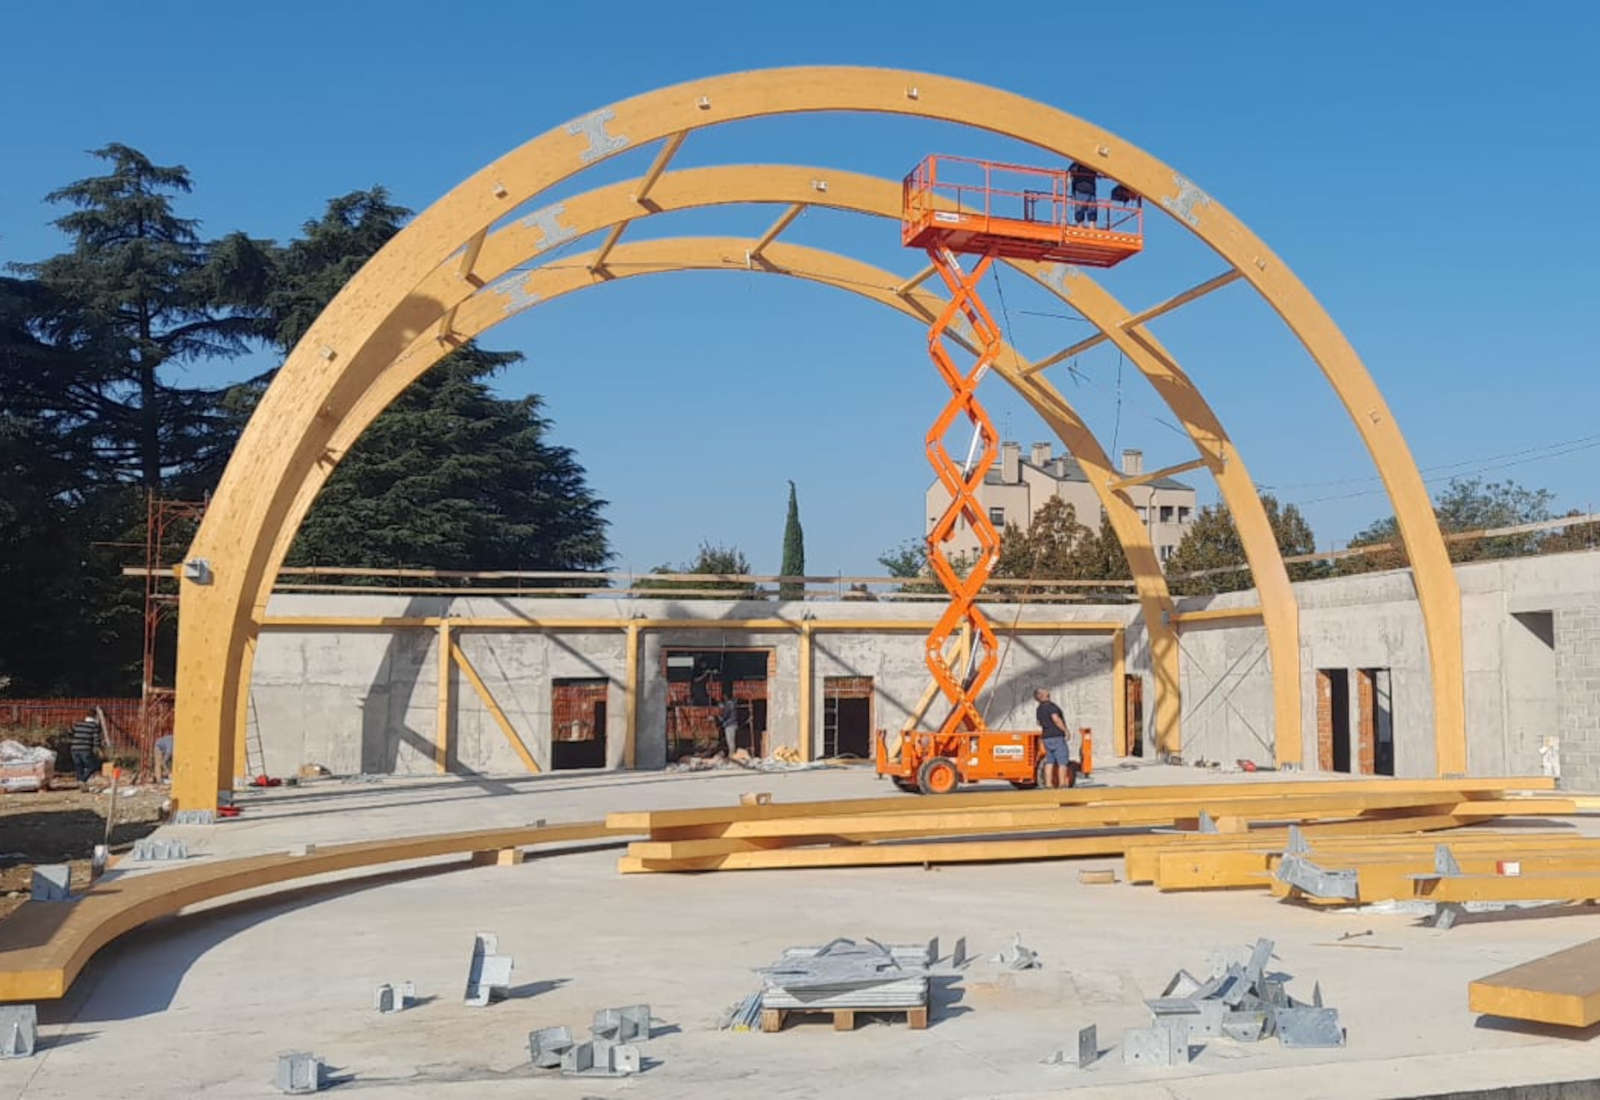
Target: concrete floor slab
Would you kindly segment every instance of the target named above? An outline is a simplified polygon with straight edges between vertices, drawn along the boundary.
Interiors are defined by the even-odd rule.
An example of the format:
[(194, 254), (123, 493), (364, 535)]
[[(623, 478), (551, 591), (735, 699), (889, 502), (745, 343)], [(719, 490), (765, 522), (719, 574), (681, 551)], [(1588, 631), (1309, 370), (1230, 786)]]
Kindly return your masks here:
[[(1258, 890), (1164, 895), (1147, 886), (1080, 884), (1076, 871), (1117, 861), (618, 876), (613, 850), (441, 873), (417, 866), (313, 885), (253, 901), (216, 904), (140, 929), (99, 954), (65, 1001), (41, 1006), (40, 1053), (30, 1061), (0, 1062), (0, 1093), (36, 1100), (85, 1096), (276, 1095), (271, 1081), (278, 1052), (312, 1050), (366, 1096), (704, 1097), (761, 1094), (788, 1097), (1035, 1097), (1072, 1089), (1080, 1096), (1241, 1097), (1276, 1091), (1303, 1097), (1379, 1097), (1595, 1076), (1592, 1036), (1482, 1027), (1465, 1006), (1469, 979), (1600, 934), (1591, 909), (1555, 916), (1468, 920), (1447, 933), (1419, 926), (1415, 918), (1315, 911), (1274, 901)], [(242, 819), (182, 833), (212, 857), (376, 836), (597, 817), (612, 809), (732, 804), (743, 790), (770, 790), (779, 801), (886, 794), (867, 770), (783, 774), (584, 774), (528, 779), (421, 777), (366, 784), (326, 783), (250, 796)], [(1350, 1032), (1345, 1049), (1298, 1051), (1212, 1040), (1191, 1065), (1169, 1070), (1126, 1069), (1115, 1052), (1087, 1070), (1041, 1064), (1092, 1022), (1107, 1048), (1148, 1017), (1141, 1000), (1159, 993), (1176, 968), (1201, 969), (1212, 950), (1245, 946), (1261, 935), (1278, 941), (1276, 967), (1295, 976), (1289, 990), (1307, 999), (1316, 980)], [(716, 1031), (717, 1016), (759, 985), (754, 971), (787, 947), (840, 935), (906, 941), (964, 936), (978, 961), (940, 993), (928, 1031), (910, 1031), (899, 1021), (838, 1034), (823, 1022), (768, 1035)], [(643, 1047), (647, 1072), (624, 1081), (573, 1081), (534, 1073), (525, 1042), (530, 1029), (566, 1023), (581, 1035), (596, 1008), (647, 1001), (666, 1026)], [(482, 1009), (461, 1004), (473, 933), (492, 930), (515, 962), (510, 999)], [(382, 1016), (371, 1007), (376, 985), (411, 979), (422, 1003), (403, 1013)], [(1216, 781), (1215, 772), (1158, 767), (1101, 773), (1106, 782)], [(987, 959), (1018, 934), (1044, 961), (1040, 971), (1006, 973)], [(1342, 933), (1370, 930), (1361, 947), (1333, 946)]]

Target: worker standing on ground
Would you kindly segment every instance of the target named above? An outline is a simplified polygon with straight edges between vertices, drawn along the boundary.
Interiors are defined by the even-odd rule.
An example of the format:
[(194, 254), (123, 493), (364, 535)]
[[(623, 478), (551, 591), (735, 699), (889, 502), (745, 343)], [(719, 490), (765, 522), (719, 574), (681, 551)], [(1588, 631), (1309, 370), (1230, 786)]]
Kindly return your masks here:
[(80, 784), (85, 784), (100, 768), (98, 750), (101, 740), (101, 726), (95, 715), (91, 713), (86, 715), (72, 726), (70, 734), (70, 750), (76, 776)]
[(730, 757), (736, 750), (736, 743), (739, 724), (737, 702), (730, 692), (724, 698), (721, 704), (720, 724), (726, 745), (726, 752)]
[(1066, 787), (1075, 785), (1076, 774), (1071, 764), (1070, 731), (1061, 708), (1050, 700), (1049, 692), (1044, 689), (1035, 689), (1034, 697), (1038, 703), (1036, 714), (1041, 730), (1041, 741), (1044, 752), (1044, 784), (1051, 788), (1061, 788), (1064, 776)]

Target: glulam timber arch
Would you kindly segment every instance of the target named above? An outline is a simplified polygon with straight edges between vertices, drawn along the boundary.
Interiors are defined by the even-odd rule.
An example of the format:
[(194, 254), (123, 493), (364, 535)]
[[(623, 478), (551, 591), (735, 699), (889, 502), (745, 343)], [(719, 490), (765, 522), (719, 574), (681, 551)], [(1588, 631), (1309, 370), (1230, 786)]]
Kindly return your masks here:
[[(299, 526), (329, 474), (379, 412), (460, 341), (477, 337), (482, 329), (466, 325), (460, 309), (473, 294), (505, 289), (498, 282), (509, 272), (570, 241), (653, 215), (715, 205), (766, 203), (788, 207), (773, 229), (788, 228), (797, 209), (814, 206), (892, 218), (900, 215), (899, 182), (812, 166), (739, 165), (696, 168), (621, 181), (536, 210), (488, 234), (472, 268), (486, 290), (462, 280), (453, 291), (444, 316), (406, 349), (351, 410), (327, 444), (330, 461), (319, 465), (302, 485), (273, 551), (273, 574), (285, 558)], [(1275, 763), (1295, 766), (1302, 761), (1298, 607), (1261, 501), (1242, 459), (1198, 389), (1155, 339), (1139, 329), (1140, 341), (1124, 330), (1131, 313), (1079, 270), (1065, 265), (1017, 262), (1011, 264), (1077, 310), (1128, 355), (1183, 425), (1231, 511), (1260, 597), (1274, 691)], [(1137, 574), (1147, 620), (1156, 623), (1151, 635), (1155, 688), (1154, 731), (1161, 751), (1180, 751), (1180, 695), (1177, 689), (1176, 642), (1160, 613), (1171, 608), (1164, 577), (1147, 549), (1147, 532), (1128, 558), (1146, 564)], [(626, 272), (610, 234), (597, 252), (561, 263), (580, 267), (601, 283)], [(770, 265), (775, 231), (771, 230), (745, 251), (748, 266)], [(1074, 421), (1082, 421), (1059, 392), (1048, 386), (1043, 394), (1022, 393), (1039, 412), (1041, 399), (1062, 407)], [(1104, 506), (1118, 478), (1114, 473), (1090, 479)], [(1037, 365), (1020, 360), (1012, 348), (1009, 365), (1021, 376), (1039, 375)], [(544, 300), (543, 290), (521, 280), (525, 305)], [(273, 581), (269, 574), (256, 597), (256, 614), (263, 613)], [(242, 761), (242, 718), (236, 729), (235, 771)], [(906, 280), (893, 280), (887, 285), (911, 292)], [(638, 199), (648, 188), (648, 208)], [(249, 682), (248, 660), (240, 682)]]
[(1412, 568), (1429, 645), (1437, 771), (1449, 775), (1465, 771), (1464, 700), (1459, 594), (1425, 486), (1382, 396), (1352, 348), (1332, 320), (1282, 261), (1216, 200), (1157, 159), (1110, 133), (1057, 109), (982, 85), (927, 74), (853, 67), (810, 67), (756, 71), (697, 80), (631, 98), (558, 126), (490, 164), (423, 212), (353, 277), (291, 352), (243, 433), (189, 554), (209, 568), (182, 582), (174, 799), (185, 810), (209, 810), (232, 778), (232, 736), (242, 688), (237, 672), (254, 640), (253, 604), (300, 486), (317, 463), (327, 461), (327, 442), (353, 405), (414, 338), (447, 311), (438, 289), (453, 278), (470, 280), (489, 227), (528, 199), (606, 157), (666, 138), (670, 151), (691, 131), (726, 122), (799, 112), (854, 111), (933, 118), (1006, 135), (1085, 163), (1147, 198), (1197, 235), (1263, 296), (1301, 341), (1334, 388), (1370, 452), (1393, 507)]

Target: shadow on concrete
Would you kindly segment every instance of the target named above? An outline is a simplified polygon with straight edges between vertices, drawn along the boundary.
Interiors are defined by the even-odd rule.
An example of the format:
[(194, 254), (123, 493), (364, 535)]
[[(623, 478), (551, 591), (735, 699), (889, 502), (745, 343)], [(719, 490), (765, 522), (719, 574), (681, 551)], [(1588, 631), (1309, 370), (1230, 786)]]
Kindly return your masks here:
[[(291, 910), (369, 889), (468, 868), (470, 861), (453, 861), (373, 874), (340, 881), (306, 886), (209, 908), (197, 913), (160, 918), (116, 940), (93, 957), (64, 999), (39, 1003), (40, 1023), (112, 1021), (137, 1018), (166, 1010), (189, 967), (213, 947), (240, 932)], [(101, 986), (113, 967), (117, 975), (116, 989), (101, 990)]]
[(973, 1011), (970, 1007), (958, 1003), (964, 998), (965, 990), (959, 984), (962, 980), (961, 975), (936, 975), (929, 978), (929, 1023), (930, 1027), (944, 1020), (966, 1014)]
[[(91, 1040), (98, 1036), (99, 1031), (73, 1031), (50, 1037), (42, 1035), (38, 1036), (35, 1049), (36, 1054), (44, 1053), (60, 1048)], [(41, 1024), (44, 1023), (44, 1014), (41, 1010), (39, 1019)]]
[(1481, 1030), (1505, 1032), (1541, 1038), (1554, 1038), (1573, 1041), (1586, 1042), (1600, 1035), (1600, 1023), (1584, 1027), (1573, 1027), (1487, 1015), (1477, 1017), (1473, 1027)]
[(525, 999), (535, 997), (555, 990), (569, 983), (572, 979), (564, 978), (557, 979), (542, 979), (507, 988), (500, 999), (505, 1000)]
[[(1567, 902), (1554, 900), (1548, 904), (1486, 912), (1465, 912), (1457, 916), (1456, 925), (1510, 923), (1529, 920), (1552, 920), (1579, 917), (1595, 918), (1600, 912), (1596, 907), (1579, 902)], [(1413, 927), (1432, 927), (1432, 917), (1420, 918)]]

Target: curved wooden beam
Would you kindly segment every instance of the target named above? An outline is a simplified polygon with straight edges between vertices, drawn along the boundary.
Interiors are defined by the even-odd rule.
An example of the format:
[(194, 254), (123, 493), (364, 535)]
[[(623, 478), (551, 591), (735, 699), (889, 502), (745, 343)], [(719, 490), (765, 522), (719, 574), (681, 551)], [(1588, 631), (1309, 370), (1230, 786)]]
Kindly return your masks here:
[(1298, 604), (1281, 553), (1260, 496), (1244, 462), (1214, 412), (1174, 358), (1147, 330), (1128, 324), (1134, 316), (1094, 280), (1076, 269), (1057, 265), (1022, 264), (1018, 266), (1055, 291), (1101, 331), (1134, 363), (1177, 417), (1209, 467), (1233, 519), (1258, 594), (1272, 675), (1274, 710), (1274, 755), (1278, 765), (1299, 766), (1303, 760)]
[[(350, 423), (375, 417), (389, 401), (452, 349), (454, 340), (470, 339), (523, 310), (579, 290), (637, 276), (687, 270), (722, 270), (790, 275), (853, 292), (925, 323), (946, 303), (942, 295), (920, 289), (902, 295), (897, 288), (901, 281), (894, 274), (832, 253), (778, 242), (766, 245), (760, 265), (747, 262), (753, 238), (687, 238), (613, 245), (603, 271), (594, 264), (598, 249), (491, 285), (454, 307), (449, 322), (453, 339), (447, 342), (443, 319), (424, 332), (396, 359), (393, 368), (367, 401), (353, 410)], [(1157, 729), (1165, 732), (1163, 748), (1178, 751), (1178, 651), (1171, 623), (1172, 604), (1147, 528), (1126, 496), (1109, 490), (1117, 472), (1096, 437), (1064, 397), (1043, 377), (1025, 375), (1026, 362), (1008, 347), (994, 368), (1038, 412), (1082, 466), (1105, 509), (1127, 556), (1151, 639), (1152, 673), (1156, 682)], [(331, 452), (325, 471), (308, 483), (296, 502), (295, 525), (314, 499), (317, 489), (344, 452)], [(339, 437), (348, 447), (360, 436), (357, 429)], [(292, 534), (278, 548), (286, 554)]]
[[(1018, 263), (1014, 265), (1078, 310), (1127, 353), (1185, 427), (1198, 451), (1209, 458), (1225, 501), (1236, 516), (1242, 542), (1265, 606), (1264, 621), (1273, 675), (1276, 763), (1294, 765), (1302, 761), (1297, 609), (1288, 576), (1255, 488), (1217, 418), (1192, 382), (1162, 349), (1149, 350), (1125, 331), (1130, 314), (1091, 279), (1067, 265)], [(744, 165), (703, 167), (657, 176), (650, 181), (653, 211), (640, 215), (636, 196), (645, 181), (625, 180), (546, 206), (489, 234), (475, 252), (474, 280), (492, 284), (517, 267), (566, 242), (653, 214), (735, 203), (774, 203), (794, 210), (805, 204), (890, 218), (900, 216), (900, 184), (875, 177), (809, 166)], [(356, 403), (331, 437), (325, 458), (304, 481), (274, 545), (269, 574), (264, 576), (255, 601), (256, 616), (264, 610), (276, 572), (285, 559), (301, 522), (328, 476), (376, 415), (455, 344), (478, 334), (464, 329), (457, 312), (476, 287), (461, 282), (431, 345), (414, 342)], [(1179, 702), (1159, 675), (1155, 716), (1156, 741), (1163, 751), (1180, 752)], [(1164, 672), (1172, 667), (1165, 648), (1172, 642), (1159, 627), (1153, 641), (1160, 654), (1155, 666)], [(597, 255), (609, 256), (616, 243), (608, 237)], [(1160, 599), (1168, 599), (1160, 572), (1150, 579), (1161, 586)], [(242, 683), (249, 681), (248, 657), (240, 672)], [(597, 273), (612, 275), (611, 268), (591, 262)], [(235, 771), (243, 756), (236, 743)], [(1019, 366), (1022, 377), (1038, 372)]]
[(963, 81), (923, 74), (849, 67), (812, 67), (751, 72), (704, 79), (634, 97), (559, 126), (487, 166), (425, 211), (352, 278), (291, 353), (242, 436), (190, 552), (210, 562), (209, 583), (182, 582), (175, 800), (183, 809), (210, 809), (231, 777), (232, 743), (224, 734), (239, 706), (236, 670), (250, 633), (251, 605), (299, 485), (324, 454), (331, 433), (353, 404), (418, 332), (444, 314), (437, 280), (472, 276), (449, 262), (525, 199), (620, 151), (710, 125), (777, 114), (840, 110), (928, 117), (1005, 134), (1088, 164), (1155, 202), (1236, 266), (1289, 325), (1324, 371), (1360, 431), (1389, 494), (1412, 566), (1430, 646), (1438, 770), (1449, 774), (1465, 769), (1464, 707), (1459, 594), (1425, 486), (1379, 391), (1344, 336), (1287, 266), (1218, 202), (1153, 156), (1081, 119), (1022, 97)]

